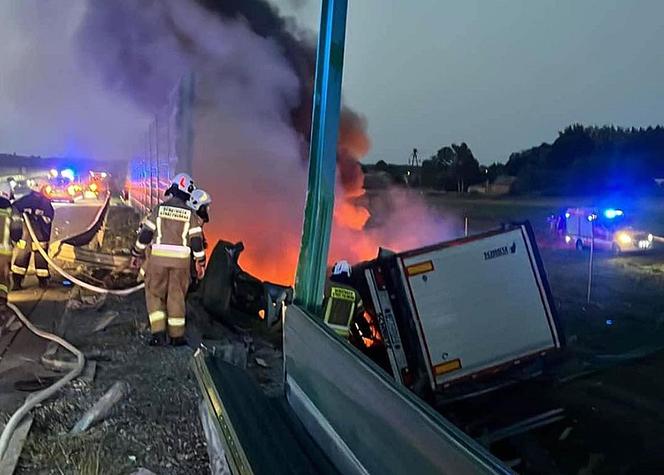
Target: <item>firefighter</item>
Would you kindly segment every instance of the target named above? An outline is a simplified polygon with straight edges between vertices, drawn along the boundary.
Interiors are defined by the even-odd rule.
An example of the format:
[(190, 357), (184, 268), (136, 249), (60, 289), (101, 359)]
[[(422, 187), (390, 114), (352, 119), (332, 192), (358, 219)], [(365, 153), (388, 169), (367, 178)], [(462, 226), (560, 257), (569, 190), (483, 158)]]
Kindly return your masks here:
[(143, 222), (132, 250), (132, 267), (139, 268), (149, 245), (150, 256), (145, 266), (145, 279), (146, 301), (152, 337), (150, 345), (167, 345), (169, 338), (174, 345), (184, 344), (185, 331), (185, 297), (189, 283), (190, 255), (193, 253), (197, 269), (204, 269), (205, 253), (203, 246), (201, 219), (186, 204), (195, 187), (192, 178), (182, 172), (176, 176), (167, 192), (166, 200), (154, 208)]
[(0, 245), (0, 334), (2, 334), (4, 328), (11, 320), (14, 315), (12, 311), (7, 307), (7, 301), (10, 283), (11, 264), (13, 248), (13, 244), (21, 239), (22, 233), (22, 219), (10, 202), (12, 195), (11, 185), (7, 182), (0, 182), (0, 234), (1, 238)]
[(50, 200), (45, 194), (46, 185), (35, 180), (31, 180), (31, 192), (15, 201), (14, 207), (20, 215), (26, 214), (38, 241), (34, 243), (25, 224), (23, 224), (22, 237), (17, 244), (18, 252), (11, 268), (13, 276), (15, 289), (21, 289), (32, 255), (34, 255), (34, 265), (40, 288), (47, 288), (50, 276), (48, 264), (44, 258), (38, 251), (39, 247), (48, 250), (54, 213), (54, 209)]
[[(204, 224), (209, 222), (209, 207), (211, 203), (211, 197), (208, 193), (201, 189), (195, 189), (191, 194), (187, 204), (194, 211)], [(205, 261), (201, 262), (192, 256), (190, 263), (191, 286), (188, 291), (192, 291), (196, 290), (198, 282), (203, 278), (205, 267)], [(207, 249), (208, 244), (204, 234), (202, 232), (203, 248)]]
[(364, 313), (363, 304), (359, 293), (351, 284), (351, 266), (347, 261), (341, 260), (334, 264), (331, 275), (326, 284), (323, 305), (325, 323), (333, 329), (339, 335), (343, 337), (348, 337), (350, 333), (351, 324), (362, 317)]

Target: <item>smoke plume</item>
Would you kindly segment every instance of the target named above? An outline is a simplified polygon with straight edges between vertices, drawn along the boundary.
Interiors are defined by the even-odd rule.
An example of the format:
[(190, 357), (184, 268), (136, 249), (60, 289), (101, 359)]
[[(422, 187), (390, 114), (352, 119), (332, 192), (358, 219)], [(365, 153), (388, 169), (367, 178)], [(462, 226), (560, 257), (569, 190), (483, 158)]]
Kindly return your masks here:
[[(147, 111), (159, 109), (167, 101), (169, 93), (182, 75), (194, 70), (197, 79), (194, 157), (194, 180), (213, 195), (212, 219), (205, 231), (211, 239), (243, 240), (247, 248), (241, 262), (244, 268), (266, 280), (292, 282), (299, 249), (307, 174), (306, 162), (310, 132), (315, 55), (312, 34), (297, 29), (294, 20), (282, 18), (274, 7), (263, 0), (144, 0), (140, 3), (133, 0), (89, 0), (87, 11), (79, 31), (79, 46), (84, 62), (95, 69), (108, 88), (126, 95)], [(342, 111), (338, 151), (338, 181), (331, 257), (355, 260), (373, 257), (379, 245), (401, 248), (421, 244), (423, 235), (435, 240), (442, 238), (439, 227), (405, 235), (404, 223), (433, 223), (423, 206), (407, 201), (397, 192), (390, 192), (390, 199), (395, 201), (393, 218), (376, 228), (365, 229), (371, 214), (359, 203), (363, 191), (363, 175), (359, 162), (370, 149), (366, 120), (345, 105)]]

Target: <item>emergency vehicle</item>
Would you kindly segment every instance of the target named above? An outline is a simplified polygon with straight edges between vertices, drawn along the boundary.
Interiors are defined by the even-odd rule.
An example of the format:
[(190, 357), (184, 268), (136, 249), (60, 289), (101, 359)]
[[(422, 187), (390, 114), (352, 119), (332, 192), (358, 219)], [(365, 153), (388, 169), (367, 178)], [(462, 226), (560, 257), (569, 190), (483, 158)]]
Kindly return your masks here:
[(87, 186), (84, 193), (86, 198), (97, 198), (106, 194), (109, 190), (109, 185), (108, 181), (110, 176), (107, 172), (103, 171), (90, 171), (89, 174), (90, 176), (87, 183)]
[(623, 210), (615, 208), (600, 209), (596, 208), (568, 208), (565, 213), (565, 230), (564, 239), (566, 244), (574, 247), (579, 251), (592, 245), (597, 249), (610, 251), (616, 254), (631, 252), (652, 250), (654, 236), (648, 232), (637, 230), (630, 226)]
[(70, 179), (65, 177), (57, 177), (51, 179), (45, 187), (44, 192), (49, 199), (54, 202), (62, 202), (73, 203), (83, 198), (83, 190), (81, 185)]

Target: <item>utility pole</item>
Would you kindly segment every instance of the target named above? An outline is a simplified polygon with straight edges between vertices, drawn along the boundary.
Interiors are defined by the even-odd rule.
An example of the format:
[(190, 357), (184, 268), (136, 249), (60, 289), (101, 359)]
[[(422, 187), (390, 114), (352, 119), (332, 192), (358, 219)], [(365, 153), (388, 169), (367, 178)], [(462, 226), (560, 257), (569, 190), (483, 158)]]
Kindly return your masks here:
[(414, 148), (411, 156), (409, 160), (409, 166), (414, 167), (419, 167), (420, 163), (419, 164), (418, 149)]
[(420, 162), (417, 148), (413, 148), (413, 151), (408, 161), (408, 184), (412, 184), (421, 185), (420, 172)]

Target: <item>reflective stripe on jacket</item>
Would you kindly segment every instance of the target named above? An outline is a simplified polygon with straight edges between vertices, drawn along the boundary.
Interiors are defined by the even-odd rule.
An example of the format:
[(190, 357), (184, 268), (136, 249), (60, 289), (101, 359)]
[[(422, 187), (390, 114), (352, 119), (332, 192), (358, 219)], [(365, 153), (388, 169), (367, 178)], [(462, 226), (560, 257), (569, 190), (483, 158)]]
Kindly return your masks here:
[(151, 260), (158, 265), (169, 267), (189, 267), (189, 260), (192, 253), (196, 259), (204, 259), (205, 255), (203, 247), (201, 220), (192, 210), (188, 208), (185, 202), (177, 197), (172, 197), (153, 209), (149, 216), (145, 218), (141, 225), (132, 253), (137, 256), (143, 256), (147, 247), (150, 246)]

